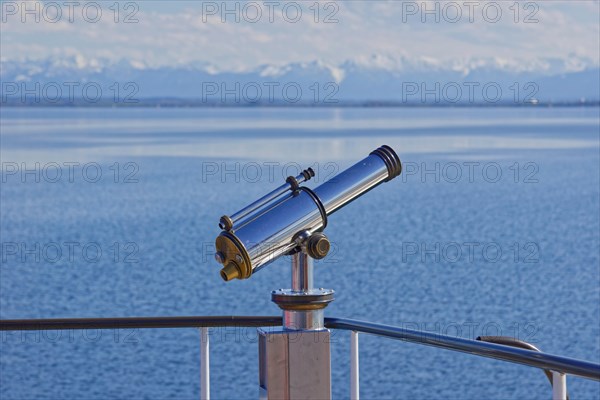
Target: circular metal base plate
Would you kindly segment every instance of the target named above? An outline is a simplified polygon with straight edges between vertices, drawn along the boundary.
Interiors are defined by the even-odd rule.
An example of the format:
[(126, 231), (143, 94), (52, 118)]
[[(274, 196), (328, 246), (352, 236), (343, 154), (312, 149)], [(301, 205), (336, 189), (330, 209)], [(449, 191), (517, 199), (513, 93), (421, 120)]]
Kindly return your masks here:
[(334, 300), (334, 291), (330, 289), (313, 289), (306, 291), (300, 292), (289, 289), (279, 289), (272, 292), (271, 296), (273, 301), (283, 310), (315, 310), (325, 308), (330, 302)]

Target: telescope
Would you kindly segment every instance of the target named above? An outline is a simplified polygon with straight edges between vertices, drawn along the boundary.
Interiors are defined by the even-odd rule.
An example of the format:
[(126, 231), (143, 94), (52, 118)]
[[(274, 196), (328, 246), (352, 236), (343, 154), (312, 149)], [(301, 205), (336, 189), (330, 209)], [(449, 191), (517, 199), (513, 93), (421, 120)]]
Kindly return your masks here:
[(289, 176), (283, 185), (230, 216), (225, 215), (220, 218), (219, 226), (222, 230), (216, 239), (215, 259), (223, 265), (220, 274), (225, 281), (250, 278), (257, 271), (284, 255), (292, 255), (291, 289), (280, 289), (271, 291), (271, 300), (283, 311), (282, 328), (273, 330), (258, 329), (259, 337), (259, 376), (260, 398), (271, 399), (331, 399), (330, 331), (324, 326), (324, 310), (333, 299), (334, 290), (313, 287), (313, 259), (325, 258), (330, 248), (330, 242), (323, 232), (327, 225), (329, 216), (380, 184), (391, 180), (401, 174), (401, 163), (399, 157), (391, 147), (384, 145), (373, 151), (365, 158), (314, 189), (304, 186), (315, 174), (310, 167), (296, 176)]
[(387, 145), (383, 145), (372, 152), (365, 158), (314, 189), (302, 185), (314, 176), (314, 172), (310, 167), (295, 177), (289, 176), (284, 184), (241, 210), (229, 216), (225, 215), (220, 218), (219, 226), (222, 230), (216, 240), (216, 248), (215, 259), (224, 266), (219, 273), (226, 282), (235, 279), (246, 279), (259, 270), (284, 255), (290, 255), (301, 252), (316, 260), (326, 256), (331, 245), (323, 232), (327, 225), (327, 217), (377, 186), (398, 176), (401, 172), (401, 162), (395, 151)]

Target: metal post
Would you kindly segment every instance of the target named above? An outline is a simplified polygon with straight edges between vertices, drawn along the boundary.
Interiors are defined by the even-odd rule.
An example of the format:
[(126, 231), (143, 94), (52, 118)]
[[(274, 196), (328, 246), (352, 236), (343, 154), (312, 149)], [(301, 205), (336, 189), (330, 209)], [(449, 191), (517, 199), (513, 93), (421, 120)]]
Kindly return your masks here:
[(351, 360), (350, 383), (350, 400), (359, 400), (359, 343), (358, 339), (359, 333), (355, 331), (351, 331), (350, 353)]
[(553, 400), (567, 400), (566, 374), (560, 372), (552, 371)]
[[(313, 259), (302, 250), (292, 256), (292, 285), (291, 292), (301, 294), (308, 294), (313, 288)], [(312, 330), (324, 328), (324, 314), (323, 309), (317, 309), (313, 310), (284, 310), (284, 328), (295, 330)], [(302, 300), (302, 297), (296, 296), (298, 299)]]
[(331, 399), (330, 331), (324, 327), (324, 309), (333, 299), (334, 291), (327, 289), (313, 289), (313, 260), (304, 250), (292, 255), (292, 288), (275, 290), (271, 294), (271, 299), (284, 311), (283, 328), (271, 330), (259, 329), (259, 398), (272, 400), (276, 399), (290, 400), (294, 399), (317, 400)]
[(292, 256), (292, 290), (296, 292), (306, 292), (313, 288), (313, 259), (310, 257), (304, 251), (300, 251)]
[(201, 336), (201, 364), (200, 368), (201, 380), (201, 384), (200, 388), (201, 394), (201, 400), (210, 400), (210, 376), (209, 353), (209, 341), (208, 328), (205, 327), (200, 328)]

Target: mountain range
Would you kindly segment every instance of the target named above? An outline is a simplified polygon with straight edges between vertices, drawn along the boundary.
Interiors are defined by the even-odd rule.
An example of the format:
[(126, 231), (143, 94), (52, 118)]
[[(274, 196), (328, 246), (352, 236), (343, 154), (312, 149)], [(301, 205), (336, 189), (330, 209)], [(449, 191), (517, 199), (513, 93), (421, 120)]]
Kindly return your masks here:
[(0, 62), (1, 102), (9, 105), (87, 102), (135, 104), (153, 99), (162, 99), (208, 105), (250, 105), (254, 104), (303, 105), (327, 105), (361, 103), (375, 104), (440, 105), (466, 104), (513, 105), (539, 103), (592, 103), (600, 101), (600, 68), (593, 66), (567, 69), (557, 60), (545, 60), (542, 67), (519, 68), (494, 60), (447, 65), (421, 60), (391, 63), (374, 55), (370, 63), (345, 62), (340, 65), (332, 66), (320, 61), (279, 65), (263, 65), (247, 71), (226, 71), (209, 64), (157, 67), (150, 67), (131, 61), (109, 62), (105, 60), (87, 60), (76, 57), (56, 58), (37, 60)]

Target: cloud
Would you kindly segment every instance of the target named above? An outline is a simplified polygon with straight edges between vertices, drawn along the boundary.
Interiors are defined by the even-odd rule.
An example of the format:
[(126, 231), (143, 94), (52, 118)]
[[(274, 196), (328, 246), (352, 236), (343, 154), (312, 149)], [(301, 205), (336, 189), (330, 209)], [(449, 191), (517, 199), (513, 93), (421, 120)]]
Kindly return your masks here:
[[(598, 2), (542, 2), (518, 3), (517, 12), (513, 2), (478, 2), (478, 6), (472, 9), (462, 6), (463, 2), (419, 2), (369, 1), (336, 2), (325, 1), (316, 3), (282, 2), (271, 8), (262, 2), (228, 2), (226, 10), (221, 2), (169, 2), (169, 6), (140, 2), (134, 3), (137, 8), (125, 8), (125, 3), (119, 3), (118, 14), (109, 3), (100, 2), (102, 15), (95, 23), (93, 10), (84, 13), (83, 6), (75, 9), (72, 22), (67, 20), (65, 9), (61, 21), (53, 22), (43, 11), (44, 3), (28, 2), (41, 8), (39, 23), (28, 14), (26, 22), (22, 22), (22, 12), (14, 14), (6, 8), (8, 4), (22, 2), (3, 2), (1, 32), (2, 60), (37, 59), (74, 53), (81, 57), (83, 67), (98, 68), (92, 61), (100, 57), (114, 61), (125, 60), (139, 68), (205, 64), (216, 70), (245, 71), (267, 64), (273, 66), (321, 60), (341, 80), (344, 74), (336, 67), (349, 60), (361, 64), (389, 70), (402, 70), (410, 59), (432, 64), (451, 65), (458, 70), (466, 71), (481, 60), (491, 60), (507, 68), (544, 68), (543, 59), (561, 59), (566, 69), (576, 70), (600, 64), (600, 49), (598, 20), (600, 16)], [(458, 4), (461, 18), (455, 21), (457, 14), (449, 5)], [(501, 16), (494, 22), (498, 5)], [(136, 23), (125, 23), (128, 18)]]

